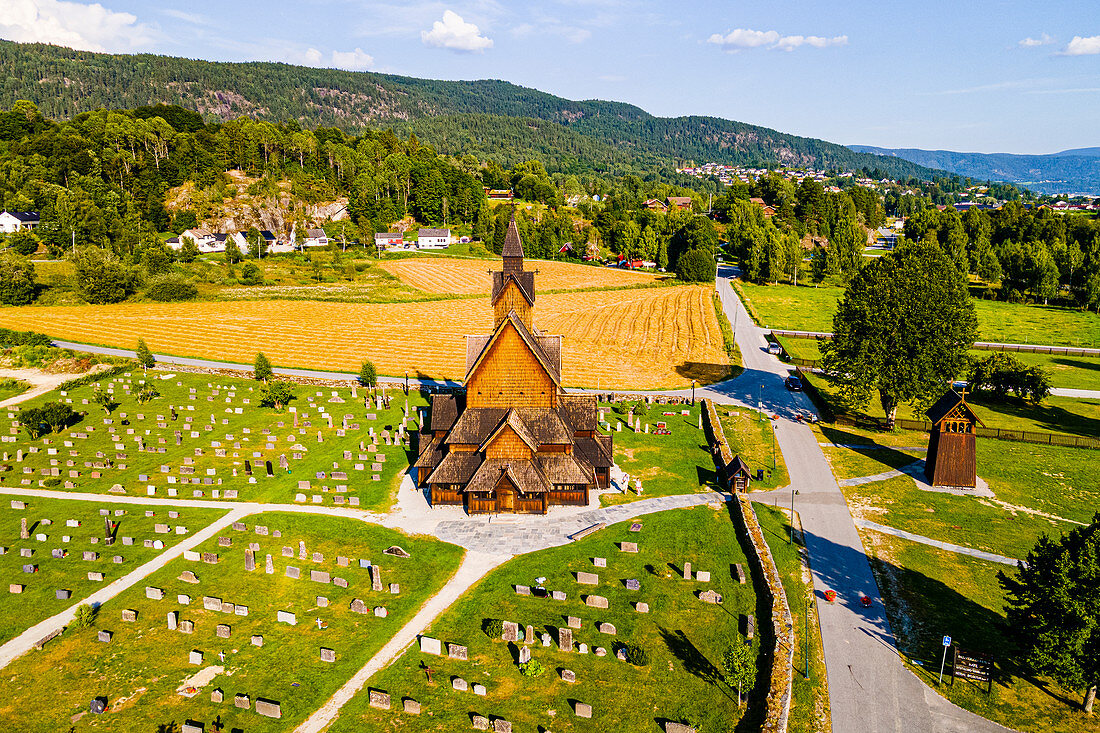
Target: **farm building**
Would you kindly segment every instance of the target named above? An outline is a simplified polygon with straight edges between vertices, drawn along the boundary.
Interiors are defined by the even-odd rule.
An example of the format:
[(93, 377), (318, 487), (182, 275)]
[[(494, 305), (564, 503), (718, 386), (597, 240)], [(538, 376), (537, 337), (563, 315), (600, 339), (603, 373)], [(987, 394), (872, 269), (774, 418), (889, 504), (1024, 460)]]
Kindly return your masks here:
[(561, 337), (544, 334), (533, 327), (534, 272), (525, 270), (522, 244), (513, 215), (503, 247), (503, 271), (491, 272), (491, 298), (495, 326), (492, 334), (466, 337), (465, 394), (434, 395), (416, 463), (418, 485), (429, 488), (432, 505), (463, 505), (469, 513), (546, 513), (551, 505), (588, 505), (592, 489), (609, 486), (613, 437), (598, 434), (595, 396), (566, 394), (561, 381)]
[(447, 248), (451, 241), (451, 234), (449, 229), (438, 229), (422, 228), (418, 230), (418, 236), (417, 245), (418, 249), (438, 249)]

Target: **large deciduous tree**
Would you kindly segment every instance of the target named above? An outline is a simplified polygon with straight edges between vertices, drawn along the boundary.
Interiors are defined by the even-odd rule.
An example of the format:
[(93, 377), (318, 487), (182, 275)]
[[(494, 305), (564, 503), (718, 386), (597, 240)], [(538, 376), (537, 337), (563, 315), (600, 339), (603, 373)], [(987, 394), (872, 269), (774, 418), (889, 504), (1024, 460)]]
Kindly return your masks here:
[(893, 427), (899, 403), (927, 404), (939, 397), (948, 382), (966, 369), (966, 353), (976, 339), (977, 321), (964, 276), (936, 243), (926, 241), (910, 243), (862, 268), (850, 283), (834, 317), (834, 338), (823, 347), (823, 367), (832, 374), (843, 399), (849, 403), (865, 405), (877, 388), (889, 427)]
[(1100, 680), (1100, 512), (1089, 526), (1076, 528), (1056, 541), (1043, 535), (1013, 575), (999, 573), (998, 578), (1007, 596), (1007, 627), (1020, 652), (1020, 663), (1032, 673), (1049, 675), (1061, 684), (1073, 689), (1084, 690), (1083, 709), (1091, 714)]

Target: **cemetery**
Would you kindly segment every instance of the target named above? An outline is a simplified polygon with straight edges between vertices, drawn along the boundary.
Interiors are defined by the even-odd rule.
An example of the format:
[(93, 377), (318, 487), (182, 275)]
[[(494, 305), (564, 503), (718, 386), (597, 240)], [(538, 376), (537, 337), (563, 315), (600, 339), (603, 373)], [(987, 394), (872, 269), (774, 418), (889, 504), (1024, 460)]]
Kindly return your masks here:
[(224, 514), (224, 510), (195, 508), (171, 509), (167, 507), (5, 496), (0, 508), (0, 576), (6, 586), (0, 609), (0, 644), (7, 641), (25, 629), (67, 608), (74, 603), (137, 568), (190, 536)]
[(569, 545), (540, 551), (512, 560), (491, 573), (438, 619), (402, 657), (370, 680), (369, 685), (342, 712), (332, 731), (421, 729), (425, 719), (440, 730), (474, 730), (481, 722), (507, 721), (517, 730), (665, 730), (665, 723), (685, 723), (703, 730), (727, 730), (758, 708), (752, 703), (740, 709), (733, 691), (720, 681), (723, 656), (729, 645), (751, 643), (754, 652), (766, 641), (765, 624), (757, 625), (760, 609), (751, 582), (739, 583), (738, 572), (749, 573), (748, 560), (740, 548), (728, 505), (670, 511), (616, 524)]
[[(7, 409), (0, 417), (7, 422), (0, 463), (0, 486), (27, 487), (139, 496), (318, 504), (385, 511), (391, 504), (402, 474), (409, 464), (410, 436), (417, 430), (417, 408), (426, 404), (419, 392), (393, 388), (373, 391), (353, 386), (294, 385), (294, 398), (283, 409), (261, 406), (261, 383), (238, 375), (233, 376), (134, 370), (72, 389), (50, 393), (20, 406), (25, 410), (58, 400), (84, 416), (66, 428), (31, 441), (18, 423), (19, 412)], [(110, 413), (95, 402), (97, 391), (110, 400)], [(159, 395), (142, 403), (142, 392), (151, 388)]]
[[(19, 731), (58, 731), (76, 723), (92, 698), (106, 697), (109, 712), (105, 718), (85, 718), (78, 728), (105, 724), (113, 730), (153, 730), (173, 722), (219, 721), (225, 730), (283, 731), (292, 729), (364, 664), (448, 578), (462, 559), (462, 549), (428, 538), (411, 536), (351, 519), (271, 512), (246, 517), (103, 605), (90, 628), (70, 628), (39, 651), (21, 657), (5, 668), (5, 700), (0, 706), (0, 716), (10, 721), (18, 710)], [(384, 552), (398, 545), (409, 557)]]

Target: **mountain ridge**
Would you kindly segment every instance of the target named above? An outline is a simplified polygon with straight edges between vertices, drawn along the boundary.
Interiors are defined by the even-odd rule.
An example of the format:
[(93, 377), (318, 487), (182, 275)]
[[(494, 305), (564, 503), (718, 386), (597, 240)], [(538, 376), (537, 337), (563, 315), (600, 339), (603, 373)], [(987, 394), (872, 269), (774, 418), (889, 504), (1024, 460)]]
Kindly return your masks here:
[[(521, 133), (514, 120), (537, 120), (554, 127), (546, 135), (570, 141), (578, 154), (566, 162), (575, 165), (590, 153), (602, 160), (598, 165), (617, 166), (615, 150), (649, 163), (688, 160), (759, 166), (811, 167), (876, 172), (888, 177), (930, 179), (944, 174), (899, 158), (865, 154), (835, 143), (793, 135), (746, 123), (706, 116), (656, 117), (632, 104), (601, 100), (571, 100), (501, 80), (445, 81), (386, 74), (296, 66), (274, 62), (214, 62), (149, 54), (111, 54), (79, 51), (58, 46), (0, 41), (0, 65), (8, 72), (0, 85), (0, 107), (8, 107), (18, 99), (30, 99), (49, 118), (68, 118), (95, 108), (133, 108), (160, 103), (177, 104), (199, 111), (206, 119), (222, 121), (244, 115), (277, 122), (293, 120), (306, 127), (338, 126), (348, 129), (387, 125), (404, 132), (426, 133), (429, 144), (446, 138), (443, 152), (460, 152), (467, 142), (498, 150), (496, 157), (507, 155), (507, 135), (495, 128), (504, 126)], [(539, 140), (527, 141), (537, 150), (553, 156), (559, 152)], [(508, 125), (492, 125), (472, 114), (512, 120)]]

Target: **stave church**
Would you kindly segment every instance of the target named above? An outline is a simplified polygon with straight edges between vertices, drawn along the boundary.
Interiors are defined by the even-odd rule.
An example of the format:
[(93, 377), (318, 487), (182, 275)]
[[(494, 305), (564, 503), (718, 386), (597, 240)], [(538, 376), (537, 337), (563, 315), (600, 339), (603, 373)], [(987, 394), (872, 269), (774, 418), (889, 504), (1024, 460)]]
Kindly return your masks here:
[(434, 395), (420, 437), (421, 450), (415, 464), (418, 487), (429, 489), (431, 506), (460, 505), (470, 514), (501, 513), (545, 514), (552, 505), (588, 506), (594, 489), (608, 487), (613, 459), (612, 436), (598, 433), (595, 395), (567, 394), (561, 383), (561, 336), (545, 334), (533, 326), (536, 273), (525, 269), (523, 246), (513, 213), (503, 248), (503, 270), (490, 272), (494, 330), (488, 335), (466, 336), (466, 370), (463, 393)]

